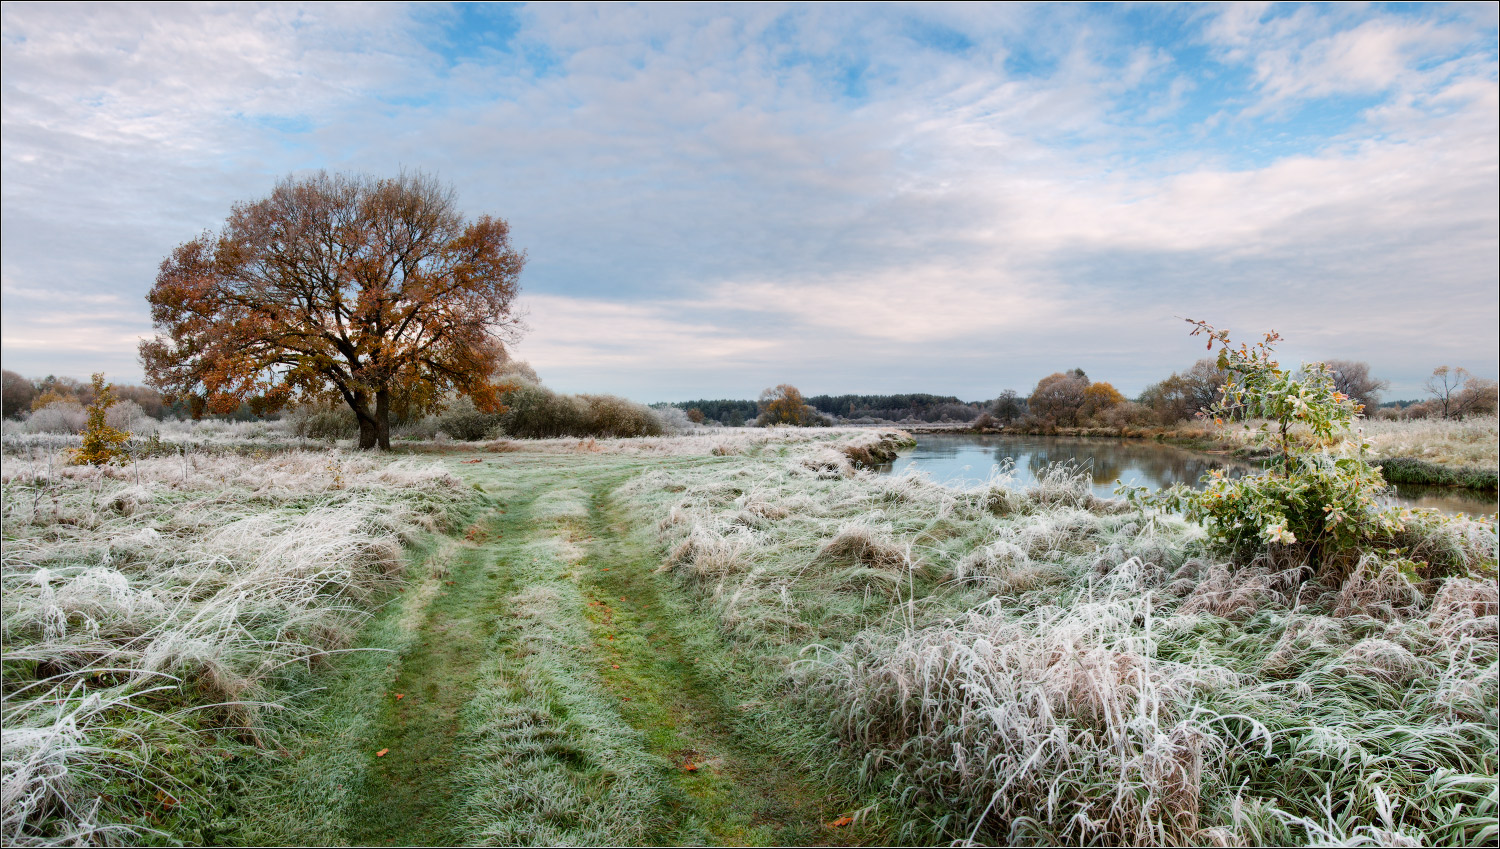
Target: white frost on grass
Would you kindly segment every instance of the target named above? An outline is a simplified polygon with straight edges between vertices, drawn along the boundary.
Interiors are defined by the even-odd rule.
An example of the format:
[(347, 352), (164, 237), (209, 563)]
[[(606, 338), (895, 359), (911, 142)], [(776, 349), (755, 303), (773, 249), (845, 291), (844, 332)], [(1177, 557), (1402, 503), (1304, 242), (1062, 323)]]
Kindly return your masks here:
[(174, 718), (147, 709), (165, 693), (185, 711), (209, 711), (209, 726), (258, 736), (260, 710), (275, 698), (273, 683), (346, 646), (378, 590), (399, 581), (403, 543), (456, 518), (474, 495), (456, 478), (432, 466), (328, 453), (286, 452), (264, 457), (190, 454), (147, 459), (122, 467), (74, 467), (34, 447), (6, 455), (0, 482), (4, 512), (3, 612), (4, 624), (3, 827), (7, 844), (110, 841), (138, 838), (140, 830), (119, 826), (122, 802), (100, 801), (103, 784), (127, 770), (135, 781), (172, 781), (145, 768), (145, 751), (187, 733)]
[(1410, 842), (1473, 844), (1496, 834), (1497, 707), (1500, 703), (1500, 603), (1493, 578), (1497, 540), (1493, 524), (1421, 515), (1409, 522), (1401, 555), (1371, 551), (1338, 586), (1302, 585), (1302, 574), (1265, 562), (1231, 563), (1208, 550), (1202, 529), (1175, 516), (1133, 511), (1121, 503), (1093, 498), (1076, 472), (1057, 467), (1024, 492), (997, 481), (964, 490), (843, 468), (832, 441), (763, 449), (709, 469), (664, 469), (641, 476), (617, 493), (659, 532), (668, 572), (678, 577), (756, 676), (741, 697), (787, 704), (799, 716), (824, 718), (841, 764), (904, 816), (903, 840), (1132, 845)]

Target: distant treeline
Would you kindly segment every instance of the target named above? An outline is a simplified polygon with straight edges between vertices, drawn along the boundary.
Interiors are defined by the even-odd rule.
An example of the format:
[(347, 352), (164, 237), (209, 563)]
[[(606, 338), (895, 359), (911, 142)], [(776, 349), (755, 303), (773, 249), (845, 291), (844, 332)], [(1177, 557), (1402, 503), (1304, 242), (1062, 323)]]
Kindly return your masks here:
[[(1203, 359), (1146, 387), (1136, 399), (1127, 398), (1107, 382), (1094, 382), (1080, 368), (1043, 377), (1027, 395), (1008, 389), (992, 400), (966, 402), (957, 397), (919, 393), (876, 395), (859, 394), (796, 396), (796, 404), (806, 406), (806, 413), (795, 418), (800, 424), (869, 423), (967, 423), (979, 427), (1018, 425), (1023, 427), (1088, 426), (1115, 427), (1170, 426), (1189, 419), (1218, 400), (1228, 378), (1213, 359)], [(1497, 407), (1496, 383), (1475, 377), (1462, 368), (1439, 367), (1427, 383), (1428, 400), (1382, 403), (1378, 391), (1389, 386), (1388, 382), (1371, 376), (1367, 363), (1330, 359), (1325, 365), (1337, 389), (1364, 405), (1367, 416), (1385, 418), (1461, 418), (1472, 415), (1493, 415)], [(767, 422), (765, 396), (760, 401), (729, 399), (683, 401), (665, 405), (680, 408), (691, 421), (735, 426)], [(783, 384), (773, 394), (797, 393), (795, 388)]]
[[(971, 422), (989, 407), (990, 402), (965, 402), (954, 396), (940, 396), (924, 393), (906, 393), (886, 395), (862, 395), (856, 394), (808, 396), (803, 399), (806, 404), (825, 416), (842, 420), (918, 421), (931, 422), (946, 421)], [(704, 419), (730, 426), (738, 426), (754, 423), (761, 411), (758, 401), (730, 399), (701, 399), (670, 404), (685, 411), (699, 410)]]

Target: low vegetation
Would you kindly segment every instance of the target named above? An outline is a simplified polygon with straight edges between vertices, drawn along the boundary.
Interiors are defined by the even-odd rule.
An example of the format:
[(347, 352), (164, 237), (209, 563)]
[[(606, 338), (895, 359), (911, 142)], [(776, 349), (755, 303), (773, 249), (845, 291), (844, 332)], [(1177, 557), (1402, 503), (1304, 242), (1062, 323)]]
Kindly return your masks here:
[[(275, 727), (267, 722), (284, 696), (348, 646), (381, 593), (394, 586), (404, 563), (403, 545), (458, 520), (475, 494), (439, 468), (384, 464), (327, 453), (294, 452), (259, 458), (191, 453), (118, 465), (71, 467), (35, 450), (6, 453), (3, 477), (4, 543), (3, 811), (0, 820), (7, 844), (133, 842), (159, 836), (213, 843), (213, 813), (233, 808), (227, 763), (275, 745)], [(213, 805), (185, 805), (186, 796), (227, 793)]]
[[(806, 755), (840, 763), (875, 802), (866, 815), (889, 818), (901, 840), (1115, 844), (1389, 842), (1472, 844), (1493, 835), (1496, 826), (1495, 537), (1491, 524), (1410, 514), (1410, 548), (1400, 553), (1366, 552), (1351, 574), (1305, 581), (1300, 569), (1260, 556), (1235, 557), (1219, 550), (1199, 526), (1174, 515), (1093, 498), (1086, 480), (1058, 469), (1022, 493), (998, 480), (968, 491), (858, 472), (820, 448), (770, 460), (761, 454), (730, 467), (650, 473), (621, 490), (622, 498), (659, 527), (666, 569), (715, 618), (749, 698), (791, 702), (790, 712), (820, 725), (835, 745)], [(1414, 564), (1449, 557), (1446, 577), (1424, 578)]]
[(204, 843), (475, 842), (721, 843), (936, 842), (1139, 844), (1485, 843), (1497, 833), (1497, 544), (1494, 524), (1405, 510), (1398, 535), (1342, 551), (1339, 569), (1303, 568), (1326, 552), (1229, 545), (1200, 523), (1148, 504), (1096, 498), (1086, 477), (1056, 466), (1024, 490), (999, 477), (967, 490), (868, 472), (909, 440), (893, 429), (701, 428), (675, 437), (496, 439), (433, 462), (297, 450), (297, 438), (269, 424), (164, 425), (160, 454), (97, 467), (62, 462), (76, 435), (6, 434), (4, 479), (4, 831), (8, 843), (187, 841)]

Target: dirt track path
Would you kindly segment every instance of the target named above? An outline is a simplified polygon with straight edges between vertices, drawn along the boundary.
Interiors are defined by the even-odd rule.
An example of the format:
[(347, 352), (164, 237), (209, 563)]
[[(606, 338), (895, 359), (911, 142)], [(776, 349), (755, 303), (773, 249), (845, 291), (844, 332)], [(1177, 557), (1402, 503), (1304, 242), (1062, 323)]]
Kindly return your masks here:
[(489, 493), (493, 504), (462, 534), (447, 562), (431, 568), (406, 591), (400, 615), (410, 633), (389, 669), (391, 684), (357, 745), (374, 754), (341, 829), (346, 842), (390, 845), (562, 843), (774, 845), (842, 843), (878, 839), (875, 835), (825, 825), (847, 811), (795, 765), (784, 761), (744, 723), (699, 659), (706, 628), (668, 577), (656, 572), (657, 554), (610, 496), (643, 462), (592, 457), (507, 455), (470, 464), (455, 459), (456, 471)]

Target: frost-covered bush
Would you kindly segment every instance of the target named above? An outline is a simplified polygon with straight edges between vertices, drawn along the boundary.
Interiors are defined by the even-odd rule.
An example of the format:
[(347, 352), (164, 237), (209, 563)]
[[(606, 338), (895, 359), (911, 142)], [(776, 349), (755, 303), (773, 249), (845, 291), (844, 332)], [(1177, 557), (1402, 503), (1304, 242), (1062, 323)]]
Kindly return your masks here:
[(54, 402), (34, 411), (24, 421), (24, 431), (32, 433), (75, 434), (81, 432), (87, 421), (87, 414), (80, 403), (70, 400), (63, 400)]
[(329, 403), (325, 404), (305, 404), (292, 409), (282, 419), (293, 435), (310, 439), (327, 440), (350, 439), (358, 435), (359, 429), (358, 421), (352, 409), (344, 404)]
[(520, 438), (595, 437), (610, 438), (656, 436), (665, 432), (661, 421), (653, 411), (642, 405), (612, 395), (564, 395), (538, 385), (523, 384), (520, 388), (506, 395), (504, 401), (508, 408), (501, 418), (501, 427), (506, 435)]

